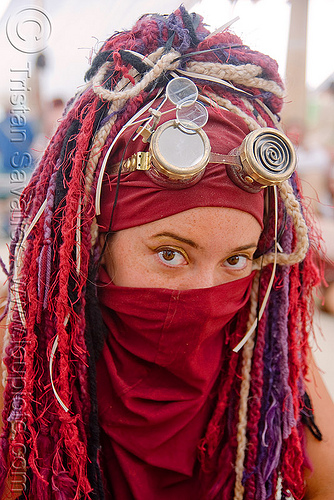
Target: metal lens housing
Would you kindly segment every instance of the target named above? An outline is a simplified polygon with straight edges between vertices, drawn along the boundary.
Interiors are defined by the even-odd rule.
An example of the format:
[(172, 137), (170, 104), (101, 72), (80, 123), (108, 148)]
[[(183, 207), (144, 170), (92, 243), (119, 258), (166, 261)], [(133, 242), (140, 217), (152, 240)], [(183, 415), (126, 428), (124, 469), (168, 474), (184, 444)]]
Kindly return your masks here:
[(155, 133), (153, 134), (150, 145), (150, 152), (152, 156), (152, 162), (156, 170), (172, 179), (187, 180), (191, 180), (202, 172), (205, 168), (209, 160), (211, 148), (209, 140), (206, 134), (202, 129), (192, 130), (188, 130), (181, 128), (173, 119), (159, 126)]
[(238, 186), (247, 191), (252, 192), (257, 192), (266, 187), (279, 184), (288, 179), (292, 174), (296, 166), (296, 154), (293, 146), (290, 140), (281, 132), (275, 129), (267, 127), (252, 132), (247, 135), (241, 145), (233, 154), (237, 154), (240, 159), (240, 166), (227, 165), (226, 169), (229, 176)]
[(296, 165), (296, 156), (294, 148), (290, 140), (281, 132), (275, 129), (269, 127), (256, 130), (247, 135), (240, 148), (240, 158), (245, 174), (250, 176), (253, 180), (265, 186), (279, 184), (289, 178), (295, 169)]

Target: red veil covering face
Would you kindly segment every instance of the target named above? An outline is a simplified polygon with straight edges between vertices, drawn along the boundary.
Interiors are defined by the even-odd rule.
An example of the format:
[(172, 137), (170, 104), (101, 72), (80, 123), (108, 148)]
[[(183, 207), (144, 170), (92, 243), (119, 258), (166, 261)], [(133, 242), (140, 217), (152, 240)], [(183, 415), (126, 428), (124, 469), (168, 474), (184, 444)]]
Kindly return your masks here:
[[(101, 218), (96, 222), (95, 197), (104, 156), (122, 128), (137, 111), (165, 88), (170, 78), (186, 72), (212, 107), (217, 107), (216, 119), (212, 111), (207, 127), (210, 140), (222, 154), (239, 145), (249, 130), (275, 125), (285, 92), (274, 60), (243, 45), (242, 41), (227, 30), (210, 36), (199, 15), (188, 13), (182, 6), (169, 16), (144, 15), (130, 31), (115, 34), (104, 43), (87, 74), (87, 83), (69, 103), (60, 124), (21, 199), (22, 217), (11, 247), (9, 322), (5, 360), (7, 372), (0, 457), (0, 495), (6, 478), (16, 476), (18, 464), (24, 478), (27, 498), (55, 499), (104, 498), (101, 470), (113, 497), (118, 490), (124, 498), (139, 485), (143, 491), (154, 491), (158, 484), (167, 495), (168, 488), (181, 487), (171, 498), (198, 497), (196, 478), (203, 478), (204, 499), (265, 500), (287, 496), (289, 490), (297, 500), (303, 496), (305, 458), (301, 420), (306, 406), (304, 380), (307, 373), (308, 338), (312, 314), (312, 289), (318, 278), (308, 246), (307, 231), (299, 204), (300, 192), (296, 175), (279, 187), (279, 241), (281, 249), (273, 287), (257, 331), (238, 355), (232, 352), (236, 339), (244, 335), (256, 316), (270, 282), (274, 228), (272, 217), (265, 225), (259, 246), (263, 271), (243, 280), (207, 290), (169, 291), (147, 290), (148, 300), (159, 295), (154, 316), (147, 309), (134, 312), (140, 302), (137, 289), (122, 290), (109, 283), (107, 275), (96, 273), (99, 256), (98, 230), (108, 232), (116, 178), (107, 179), (108, 190), (103, 189)], [(198, 206), (228, 206), (247, 211), (262, 222), (263, 196), (244, 193), (227, 179), (224, 168), (209, 165), (202, 180), (193, 187), (176, 192), (151, 185), (144, 173), (123, 174), (111, 229), (119, 230)], [(192, 337), (186, 327), (182, 343), (177, 342), (184, 309), (190, 324), (201, 315)], [(117, 164), (124, 149), (121, 138), (109, 161)], [(215, 121), (224, 123), (224, 137), (213, 126)], [(156, 324), (149, 330), (142, 327), (152, 315)], [(152, 484), (151, 470), (160, 469)], [(172, 463), (176, 448), (179, 462)], [(193, 316), (193, 303), (200, 303)], [(156, 335), (164, 317), (161, 334)], [(102, 453), (99, 457), (101, 430)], [(230, 301), (220, 299), (228, 294)]]
[[(111, 284), (108, 275), (101, 271), (99, 296), (103, 317), (108, 328), (109, 334), (97, 370), (98, 397), (102, 445), (102, 461), (109, 492), (122, 499), (189, 498), (203, 493), (204, 480), (200, 472), (197, 458), (199, 445), (214, 409), (221, 368), (227, 356), (232, 356), (226, 344), (231, 340), (236, 345), (241, 337), (225, 326), (248, 301), (253, 276), (212, 288), (182, 291), (161, 289), (117, 287)], [(232, 473), (231, 465), (227, 462), (224, 472), (229, 480)], [(230, 479), (227, 490), (234, 485)]]

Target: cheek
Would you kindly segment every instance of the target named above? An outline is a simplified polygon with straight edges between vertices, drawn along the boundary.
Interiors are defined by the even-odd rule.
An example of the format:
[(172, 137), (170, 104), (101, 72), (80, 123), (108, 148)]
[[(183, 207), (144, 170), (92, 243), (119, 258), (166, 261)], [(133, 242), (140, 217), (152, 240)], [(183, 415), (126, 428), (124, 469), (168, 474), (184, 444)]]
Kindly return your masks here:
[(107, 250), (105, 261), (105, 266), (111, 279), (116, 286), (133, 287), (155, 287), (155, 280), (149, 267), (148, 256), (141, 248), (140, 245), (132, 244), (127, 241), (125, 245), (121, 239), (112, 242), (112, 243)]

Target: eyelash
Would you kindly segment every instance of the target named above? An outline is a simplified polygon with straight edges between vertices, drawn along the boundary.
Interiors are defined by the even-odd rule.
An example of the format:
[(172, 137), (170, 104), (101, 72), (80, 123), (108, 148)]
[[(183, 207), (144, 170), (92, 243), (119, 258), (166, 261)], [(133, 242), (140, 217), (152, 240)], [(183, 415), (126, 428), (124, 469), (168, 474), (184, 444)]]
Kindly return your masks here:
[[(224, 261), (224, 266), (225, 264), (227, 268), (231, 269), (242, 270), (247, 266), (248, 261), (253, 260), (247, 255), (237, 254), (230, 257)], [(243, 266), (239, 267), (238, 267), (234, 265), (226, 265), (226, 262), (227, 264), (230, 259), (235, 259), (233, 258), (244, 259), (245, 259), (244, 262)]]
[[(175, 267), (180, 267), (189, 263), (189, 260), (185, 254), (179, 249), (173, 248), (175, 247), (160, 247), (157, 249), (155, 251), (160, 261), (164, 265), (171, 268)], [(247, 266), (248, 261), (252, 260), (249, 255), (240, 254), (236, 254), (231, 256), (224, 261), (223, 265), (228, 269), (240, 271), (244, 270)], [(244, 259), (243, 264), (239, 267), (236, 265), (232, 265), (227, 261), (237, 258), (239, 263), (241, 259)], [(163, 253), (165, 252), (169, 252), (172, 254), (170, 260), (164, 258)], [(182, 262), (171, 263), (178, 257), (182, 258)]]
[[(180, 265), (184, 265), (188, 264), (188, 260), (186, 256), (181, 250), (176, 249), (172, 247), (161, 247), (155, 250), (155, 251), (160, 261), (165, 265), (169, 267), (179, 267), (179, 264), (170, 264), (177, 256), (182, 257), (183, 261), (187, 262)], [(169, 252), (174, 255), (173, 256), (170, 260), (163, 258), (163, 253), (165, 252)]]

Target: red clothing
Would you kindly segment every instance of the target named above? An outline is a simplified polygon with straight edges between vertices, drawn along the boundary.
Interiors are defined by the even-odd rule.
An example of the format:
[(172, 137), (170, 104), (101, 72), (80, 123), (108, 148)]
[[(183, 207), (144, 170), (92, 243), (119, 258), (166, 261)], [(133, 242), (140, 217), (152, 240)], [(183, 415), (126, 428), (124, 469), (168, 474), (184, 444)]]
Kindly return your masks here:
[(127, 288), (114, 286), (104, 272), (99, 294), (103, 317), (110, 332), (97, 367), (97, 382), (100, 426), (102, 430), (102, 464), (108, 485), (112, 490), (113, 500), (160, 500), (200, 498), (199, 465), (196, 459), (198, 444), (203, 435), (213, 409), (212, 393), (220, 371), (225, 345), (223, 329), (236, 313), (248, 301), (252, 276), (212, 288), (180, 291), (176, 290)]

